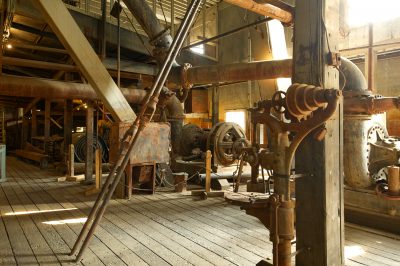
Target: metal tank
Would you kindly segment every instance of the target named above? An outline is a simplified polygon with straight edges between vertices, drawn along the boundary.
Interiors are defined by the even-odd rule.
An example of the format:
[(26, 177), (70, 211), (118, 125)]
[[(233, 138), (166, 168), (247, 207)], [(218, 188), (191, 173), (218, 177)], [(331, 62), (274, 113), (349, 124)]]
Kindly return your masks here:
[(344, 120), (343, 124), (344, 136), (344, 180), (346, 185), (353, 188), (360, 189), (374, 188), (378, 179), (385, 179), (386, 175), (384, 168), (392, 164), (398, 164), (399, 157), (397, 147), (399, 143), (397, 139), (389, 137), (386, 128), (386, 115), (384, 111), (398, 107), (397, 98), (385, 98), (378, 95), (374, 95), (368, 90), (366, 81), (362, 73), (357, 66), (347, 59), (342, 58), (342, 63), (341, 70), (343, 74), (340, 81), (343, 88), (344, 102)]

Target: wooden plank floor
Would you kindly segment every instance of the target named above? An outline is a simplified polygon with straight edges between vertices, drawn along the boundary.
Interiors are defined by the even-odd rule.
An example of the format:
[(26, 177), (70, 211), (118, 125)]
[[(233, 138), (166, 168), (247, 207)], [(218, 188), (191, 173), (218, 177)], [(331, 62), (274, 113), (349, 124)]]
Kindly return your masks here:
[[(263, 258), (271, 258), (271, 244), (268, 240), (268, 232), (258, 220), (247, 215), (237, 207), (226, 204), (223, 199), (213, 198), (203, 201), (173, 193), (159, 192), (154, 196), (139, 195), (130, 200), (112, 200), (91, 244), (80, 264), (87, 265), (243, 265), (254, 265)], [(20, 161), (12, 157), (7, 157), (7, 171), (8, 181), (0, 184), (0, 265), (74, 265), (68, 254), (93, 203), (94, 197), (84, 197), (82, 191), (86, 188), (75, 183), (55, 182), (57, 175), (50, 170), (43, 171), (32, 165)], [(346, 226), (346, 265), (400, 265), (400, 241), (394, 237), (390, 237), (361, 230), (352, 226)]]

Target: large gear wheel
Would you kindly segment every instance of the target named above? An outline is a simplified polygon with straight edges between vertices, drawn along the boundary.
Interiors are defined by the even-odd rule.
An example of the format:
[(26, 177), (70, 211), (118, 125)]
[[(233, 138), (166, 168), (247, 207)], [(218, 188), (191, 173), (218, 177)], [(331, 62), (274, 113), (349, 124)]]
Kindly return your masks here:
[(219, 164), (225, 166), (231, 165), (235, 162), (237, 158), (235, 149), (237, 145), (236, 143), (241, 142), (243, 146), (242, 140), (246, 138), (244, 130), (237, 124), (228, 122), (223, 122), (214, 126), (210, 133), (208, 137), (207, 144), (207, 149), (213, 151), (214, 151), (213, 159), (215, 164)]

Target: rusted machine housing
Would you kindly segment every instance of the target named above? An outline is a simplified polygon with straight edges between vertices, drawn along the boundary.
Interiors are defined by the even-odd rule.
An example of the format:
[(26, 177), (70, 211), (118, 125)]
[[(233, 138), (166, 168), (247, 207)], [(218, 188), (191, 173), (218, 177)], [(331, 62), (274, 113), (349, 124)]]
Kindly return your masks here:
[[(132, 180), (138, 182), (148, 189), (151, 184), (154, 184), (155, 172), (154, 165), (161, 163), (169, 163), (170, 159), (170, 131), (171, 131), (169, 123), (148, 123), (144, 130), (142, 132), (136, 144), (136, 149), (141, 152), (133, 153), (125, 170), (125, 178), (121, 178), (120, 185), (116, 188), (115, 196), (121, 198), (130, 198), (132, 191)], [(115, 160), (118, 158), (120, 143), (123, 137), (132, 124), (129, 123), (114, 123), (111, 129), (110, 140), (110, 148), (109, 157), (110, 163), (115, 163)], [(136, 177), (132, 176), (136, 174)], [(154, 185), (150, 187), (154, 188)]]
[[(389, 136), (387, 132), (385, 111), (395, 108), (399, 108), (399, 97), (384, 97), (372, 94), (367, 88), (367, 84), (363, 75), (359, 69), (347, 59), (342, 59), (345, 64), (342, 70), (346, 77), (346, 83), (342, 78), (341, 82), (344, 87), (344, 152), (344, 168), (345, 188), (344, 192), (345, 218), (348, 221), (389, 231), (400, 233), (400, 202), (398, 196), (388, 195), (385, 188), (389, 177), (387, 168), (392, 165), (399, 165), (400, 151), (400, 143), (399, 138)], [(400, 177), (397, 174), (397, 182)]]
[[(293, 254), (291, 250), (292, 241), (295, 236), (295, 206), (290, 181), (295, 175), (292, 170), (292, 162), (296, 151), (300, 143), (311, 131), (316, 130), (314, 137), (321, 141), (325, 136), (324, 123), (334, 115), (342, 93), (334, 89), (329, 89), (303, 84), (293, 84), (288, 89), (286, 93), (281, 91), (275, 93), (272, 99), (258, 102), (256, 107), (251, 109), (251, 122), (253, 130), (253, 144), (233, 146), (237, 157), (248, 162), (252, 167), (252, 178), (250, 183), (254, 184), (258, 183), (259, 168), (270, 170), (273, 173), (271, 177), (274, 184), (273, 194), (269, 195), (248, 191), (254, 189), (254, 186), (247, 186), (248, 192), (244, 193), (234, 193), (226, 195), (227, 201), (240, 206), (250, 215), (257, 217), (270, 232), (270, 240), (273, 244), (273, 265), (286, 266), (291, 265)], [(269, 130), (269, 142), (267, 148), (261, 148), (256, 141), (254, 130), (258, 124), (264, 124)], [(257, 265), (272, 265), (269, 261), (262, 261)]]
[(198, 171), (203, 172), (205, 168), (205, 154), (208, 149), (212, 152), (212, 168), (214, 172), (217, 172), (219, 166), (228, 166), (234, 164), (237, 159), (236, 148), (239, 146), (246, 146), (250, 145), (246, 138), (244, 130), (237, 123), (221, 122), (212, 127), (210, 130), (201, 128), (194, 124), (188, 124), (184, 126), (181, 133), (180, 146), (180, 154), (175, 160), (173, 168), (175, 172), (183, 171), (189, 173), (190, 175), (195, 173)]

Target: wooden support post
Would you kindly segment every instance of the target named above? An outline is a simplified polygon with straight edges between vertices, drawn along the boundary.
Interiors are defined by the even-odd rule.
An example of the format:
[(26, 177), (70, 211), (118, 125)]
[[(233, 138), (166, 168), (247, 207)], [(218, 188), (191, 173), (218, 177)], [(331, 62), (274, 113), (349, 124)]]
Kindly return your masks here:
[(86, 150), (85, 171), (85, 183), (90, 184), (93, 180), (93, 161), (94, 157), (93, 150), (93, 146), (94, 140), (93, 142), (94, 132), (94, 114), (93, 103), (91, 102), (87, 102), (86, 117)]
[(205, 186), (205, 190), (206, 192), (210, 192), (211, 184), (211, 161), (212, 155), (210, 150), (207, 150), (206, 155), (206, 173)]
[(100, 191), (102, 174), (102, 162), (101, 151), (100, 149), (96, 149), (95, 154), (95, 185), (85, 191), (85, 196), (89, 196), (95, 194), (96, 194)]
[(74, 158), (75, 154), (74, 151), (74, 146), (73, 144), (69, 144), (68, 155), (68, 176), (73, 177), (75, 175), (74, 172)]
[(95, 187), (98, 191), (99, 190), (101, 186), (102, 170), (102, 160), (101, 151), (100, 149), (96, 149), (95, 156), (95, 166), (96, 164), (95, 172), (95, 176), (96, 178)]
[(28, 121), (25, 119), (24, 114), (24, 109), (22, 108), (18, 108), (18, 118), (21, 119), (20, 144), (20, 148), (23, 149), (24, 149), (25, 145), (27, 141), (28, 127)]
[[(327, 134), (322, 141), (315, 140), (312, 133), (302, 142), (296, 154), (296, 171), (308, 175), (296, 180), (296, 248), (298, 252), (296, 256), (296, 265), (318, 266), (343, 265), (344, 261), (343, 242), (344, 242), (343, 203), (342, 151), (343, 145), (342, 123), (343, 119), (342, 104), (340, 104), (337, 112), (326, 124)], [(296, 0), (294, 38), (294, 48), (293, 61), (294, 65), (293, 82), (315, 85), (321, 85), (326, 88), (332, 88), (339, 89), (339, 72), (335, 67), (328, 65), (329, 52), (338, 52), (339, 27), (339, 0)]]
[[(72, 144), (72, 137), (73, 117), (73, 104), (72, 100), (65, 100), (64, 105), (64, 149), (66, 152), (64, 153), (67, 153), (69, 145)], [(64, 157), (67, 158), (67, 156)]]
[(218, 85), (215, 84), (211, 89), (212, 89), (212, 126), (213, 126), (219, 123), (219, 98)]
[(50, 135), (50, 124), (51, 106), (51, 102), (49, 99), (45, 99), (45, 106), (44, 125), (44, 149), (47, 153), (47, 145)]
[(62, 1), (60, 0), (35, 0), (39, 9), (43, 14), (46, 20), (60, 41), (68, 51), (76, 64), (82, 72), (85, 77), (111, 113), (116, 121), (131, 121), (135, 119), (136, 115), (106, 69), (77, 24)]
[(58, 181), (67, 181), (78, 182), (83, 180), (84, 178), (84, 176), (83, 175), (75, 176), (74, 167), (75, 166), (74, 161), (74, 155), (75, 157), (74, 149), (74, 145), (72, 144), (71, 143), (68, 147), (67, 166), (67, 173), (66, 178), (59, 178)]
[(369, 26), (369, 35), (368, 33), (369, 38), (368, 51), (365, 61), (368, 85), (368, 90), (373, 91), (371, 92), (376, 92), (376, 74), (377, 58), (377, 54), (375, 50), (374, 49), (374, 30), (373, 23), (370, 23)]

